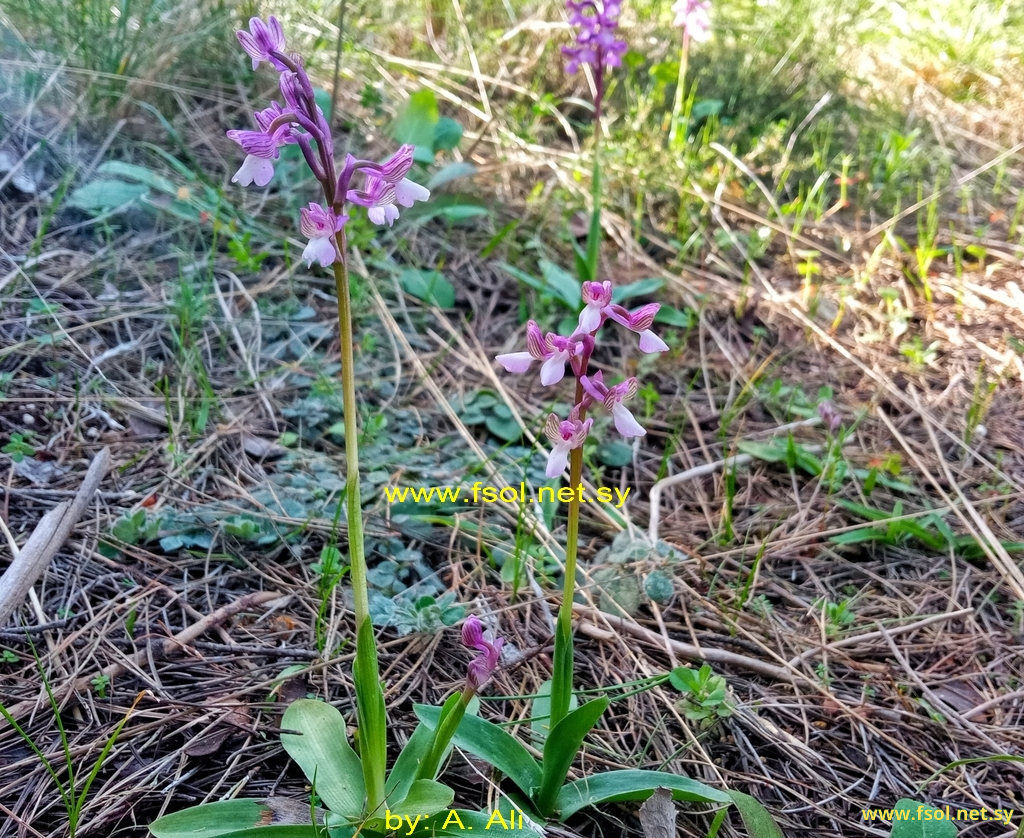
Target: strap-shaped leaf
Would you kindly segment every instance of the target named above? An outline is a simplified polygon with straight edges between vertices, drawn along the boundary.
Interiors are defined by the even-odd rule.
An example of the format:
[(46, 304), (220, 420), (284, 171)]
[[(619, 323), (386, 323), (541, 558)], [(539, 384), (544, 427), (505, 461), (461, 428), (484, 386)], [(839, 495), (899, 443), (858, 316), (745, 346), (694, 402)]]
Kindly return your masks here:
[[(945, 813), (932, 807), (904, 797), (896, 802), (895, 810), (902, 813), (902, 817), (894, 816), (892, 829), (890, 838), (955, 838), (958, 833), (956, 826), (943, 817)], [(929, 820), (922, 817), (925, 811), (930, 815)], [(937, 814), (940, 817), (931, 817)]]
[[(223, 801), (193, 807), (161, 817), (150, 826), (150, 831), (155, 838), (243, 838), (250, 835), (258, 835), (262, 838), (316, 838), (317, 833), (311, 824), (273, 824), (279, 813), (273, 804), (275, 797), (266, 801), (251, 799)], [(305, 819), (309, 820), (309, 810), (306, 806)], [(290, 804), (294, 801), (281, 801)]]
[(605, 802), (645, 800), (659, 787), (669, 788), (673, 794), (673, 799), (694, 802), (728, 804), (733, 800), (727, 793), (692, 779), (678, 775), (648, 770), (621, 770), (597, 774), (565, 785), (559, 791), (556, 804), (560, 820), (565, 820), (584, 807)]
[[(541, 785), (541, 769), (537, 762), (520, 742), (497, 725), (468, 714), (462, 720), (453, 738), (454, 744), (476, 755), (507, 775), (529, 796)], [(420, 720), (435, 727), (440, 720), (441, 708), (417, 704), (413, 709)]]
[(544, 744), (543, 772), (541, 786), (534, 798), (538, 811), (546, 817), (552, 814), (559, 791), (578, 752), (585, 738), (608, 706), (609, 702), (605, 696), (578, 707), (555, 725)]
[(449, 787), (433, 780), (421, 779), (413, 782), (405, 798), (394, 805), (388, 805), (386, 811), (398, 816), (413, 815), (431, 816), (449, 807), (455, 794)]
[(427, 754), (433, 741), (434, 731), (429, 725), (421, 722), (416, 728), (397, 758), (387, 779), (386, 786), (387, 800), (401, 800), (406, 796), (417, 775), (421, 762)]
[(734, 790), (727, 790), (746, 828), (747, 833), (750, 838), (786, 838), (768, 810), (755, 798), (745, 793)]
[(379, 667), (377, 657), (376, 642), (371, 621), (367, 619), (358, 627), (356, 656), (353, 665), (353, 677), (357, 700), (361, 762), (368, 809), (372, 812), (381, 812), (385, 795), (387, 718), (382, 686), (379, 680)]
[(310, 782), (315, 784), (316, 792), (330, 811), (353, 818), (362, 813), (365, 805), (365, 788), (360, 760), (348, 742), (344, 718), (336, 708), (323, 702), (300, 698), (289, 706), (281, 721), (281, 729), (297, 733), (282, 733), (281, 742), (286, 751), (299, 765)]

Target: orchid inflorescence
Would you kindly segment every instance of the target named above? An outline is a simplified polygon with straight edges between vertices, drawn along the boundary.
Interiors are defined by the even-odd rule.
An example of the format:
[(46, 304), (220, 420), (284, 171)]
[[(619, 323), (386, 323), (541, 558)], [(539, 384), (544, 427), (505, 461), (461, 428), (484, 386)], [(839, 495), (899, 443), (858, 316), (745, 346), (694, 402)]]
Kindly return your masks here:
[(622, 0), (566, 0), (570, 25), (580, 27), (574, 45), (563, 47), (562, 52), (568, 59), (567, 72), (574, 75), (582, 65), (589, 65), (598, 71), (620, 66), (622, 57), (627, 49), (626, 42), (616, 36)]
[(697, 43), (707, 42), (711, 38), (710, 3), (706, 0), (678, 0), (672, 7), (675, 18), (672, 25), (681, 27), (689, 39)]
[(541, 361), (540, 380), (544, 387), (561, 381), (568, 363), (577, 381), (577, 400), (566, 420), (550, 413), (545, 428), (545, 435), (553, 442), (546, 469), (547, 477), (554, 477), (564, 472), (570, 451), (580, 447), (588, 436), (593, 420), (585, 417), (586, 412), (596, 403), (601, 403), (610, 411), (617, 431), (626, 438), (642, 436), (647, 432), (623, 403), (636, 394), (638, 387), (636, 378), (632, 377), (610, 387), (605, 385), (601, 371), (588, 375), (590, 359), (596, 345), (596, 335), (607, 320), (611, 320), (638, 334), (640, 351), (647, 353), (663, 353), (669, 347), (650, 329), (660, 304), (648, 304), (631, 311), (613, 301), (612, 282), (583, 282), (581, 291), (584, 305), (574, 334), (564, 337), (550, 332), (545, 335), (534, 320), (527, 323), (527, 350), (500, 354), (495, 358), (508, 372), (525, 373), (535, 360)]
[(502, 648), (504, 644), (504, 638), (500, 637), (494, 638), (491, 632), (485, 632), (479, 619), (475, 616), (470, 616), (463, 625), (462, 632), (462, 642), (466, 647), (479, 652), (478, 656), (469, 663), (467, 670), (467, 689), (475, 693), (488, 681), (499, 663)]
[[(345, 259), (344, 249), (336, 238), (348, 220), (345, 210), (346, 203), (365, 207), (371, 223), (391, 226), (399, 216), (398, 206), (407, 207), (429, 198), (429, 190), (407, 178), (413, 164), (414, 146), (404, 145), (383, 163), (360, 159), (348, 153), (340, 169), (336, 166), (330, 125), (315, 100), (313, 87), (298, 55), (286, 53), (284, 35), (279, 21), (271, 15), (266, 22), (255, 17), (250, 20), (249, 31), (238, 31), (238, 40), (252, 60), (253, 70), (265, 61), (280, 73), (280, 89), (285, 105), (274, 103), (253, 115), (259, 130), (231, 130), (226, 134), (243, 148), (247, 156), (231, 180), (242, 185), (266, 186), (274, 175), (274, 163), (284, 145), (297, 144), (314, 176), (323, 187), (326, 205), (312, 204), (300, 210), (302, 232), (310, 240), (302, 255), (309, 266), (316, 260), (323, 268)], [(353, 188), (353, 178), (358, 173), (362, 178), (362, 188)]]

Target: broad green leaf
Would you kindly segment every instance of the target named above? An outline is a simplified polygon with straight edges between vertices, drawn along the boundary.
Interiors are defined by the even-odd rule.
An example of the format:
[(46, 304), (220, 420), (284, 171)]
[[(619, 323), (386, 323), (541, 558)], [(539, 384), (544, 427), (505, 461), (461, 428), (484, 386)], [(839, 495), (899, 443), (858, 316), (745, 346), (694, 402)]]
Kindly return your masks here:
[(353, 676), (357, 699), (361, 763), (368, 806), (372, 812), (378, 810), (384, 800), (384, 783), (386, 774), (387, 720), (382, 686), (380, 680), (375, 636), (371, 622), (368, 618), (357, 630), (357, 648), (353, 668)]
[(425, 185), (428, 189), (433, 190), (454, 180), (475, 175), (478, 170), (473, 164), (462, 161), (457, 161), (444, 166), (431, 176)]
[(540, 259), (539, 265), (544, 281), (552, 293), (567, 305), (571, 310), (575, 311), (579, 309), (582, 302), (580, 282), (574, 277), (558, 265), (545, 259)]
[(690, 309), (680, 310), (670, 306), (662, 305), (655, 317), (654, 322), (660, 324), (682, 328), (690, 328), (696, 325), (698, 318), (696, 313)]
[(448, 808), (452, 802), (455, 793), (450, 788), (434, 780), (420, 779), (412, 783), (407, 796), (399, 802), (386, 808), (394, 815), (417, 815), (430, 816)]
[[(150, 831), (155, 838), (221, 838), (259, 829), (259, 834), (274, 838), (273, 830), (281, 829), (296, 830), (294, 838), (311, 838), (315, 835), (312, 825), (273, 824), (276, 814), (272, 800), (267, 802), (253, 799), (241, 799), (211, 803), (193, 807), (161, 817), (149, 826)], [(292, 838), (289, 833), (280, 833), (277, 838)], [(308, 807), (305, 807), (308, 821)]]
[(618, 441), (608, 441), (598, 445), (596, 453), (602, 463), (611, 467), (616, 468), (623, 467), (632, 462), (633, 456), (633, 451), (631, 446), (625, 443)]
[(179, 186), (168, 179), (145, 167), (116, 160), (109, 160), (100, 165), (96, 170), (97, 174), (106, 176), (121, 177), (138, 182), (169, 195), (177, 195)]
[[(500, 727), (490, 722), (467, 714), (460, 724), (453, 738), (453, 743), (486, 761), (505, 774), (529, 796), (541, 783), (541, 767), (521, 743)], [(441, 708), (422, 705), (415, 705), (414, 710), (418, 718), (429, 725), (436, 726), (440, 718)]]
[(412, 268), (408, 268), (401, 271), (399, 275), (399, 283), (406, 292), (419, 299), (442, 308), (450, 308), (454, 306), (455, 300), (455, 288), (439, 271), (429, 271)]
[(747, 835), (753, 838), (786, 838), (768, 810), (754, 797), (735, 790), (726, 790), (736, 808), (746, 828)]
[(402, 113), (394, 124), (392, 134), (399, 143), (416, 145), (416, 159), (422, 162), (429, 162), (433, 160), (433, 153), (435, 133), (435, 127), (439, 120), (439, 111), (435, 94), (429, 90), (420, 90), (411, 95)]
[(779, 440), (767, 443), (745, 440), (739, 440), (736, 448), (741, 452), (763, 461), (773, 463), (785, 462), (787, 458), (787, 449), (784, 441)]
[(388, 799), (400, 800), (406, 797), (412, 784), (416, 778), (421, 763), (431, 747), (434, 735), (433, 729), (428, 725), (421, 722), (416, 728), (397, 758), (387, 779), (386, 784)]
[(656, 278), (648, 278), (624, 285), (618, 286), (613, 286), (613, 302), (617, 303), (621, 303), (636, 297), (652, 295), (664, 287), (664, 280)]
[(541, 787), (534, 799), (539, 812), (545, 816), (550, 815), (554, 809), (560, 788), (564, 782), (570, 767), (582, 745), (584, 739), (597, 722), (610, 703), (605, 696), (582, 705), (570, 713), (554, 726), (544, 745), (543, 772)]
[(144, 184), (132, 183), (116, 180), (95, 180), (73, 191), (68, 200), (68, 205), (79, 210), (95, 214), (124, 207), (142, 198), (149, 190)]
[(434, 151), (449, 151), (456, 148), (461, 142), (463, 135), (463, 127), (456, 121), (447, 117), (441, 117), (434, 126), (434, 134), (432, 147)]
[(466, 831), (471, 830), (478, 832), (495, 832), (504, 838), (535, 838), (545, 835), (543, 827), (530, 820), (528, 816), (510, 806), (508, 809), (489, 812), (480, 812), (458, 809), (454, 809), (439, 814), (425, 822), (421, 822), (411, 838), (439, 835), (466, 838)]
[[(958, 834), (958, 830), (949, 820), (945, 819), (945, 812), (914, 800), (905, 798), (897, 801), (892, 819), (893, 823), (890, 838), (955, 838)], [(936, 813), (941, 819), (935, 818)]]
[(286, 751), (299, 765), (310, 782), (315, 784), (316, 792), (331, 811), (350, 817), (358, 816), (364, 809), (365, 791), (360, 760), (349, 744), (344, 718), (336, 708), (324, 702), (300, 698), (289, 705), (281, 721), (281, 729), (299, 733), (282, 733), (281, 742)]
[(673, 799), (692, 802), (730, 804), (732, 800), (727, 793), (692, 779), (672, 774), (646, 770), (622, 770), (597, 774), (565, 785), (559, 792), (556, 803), (559, 819), (563, 821), (584, 807), (605, 802), (646, 800), (658, 787), (665, 787), (673, 791)]

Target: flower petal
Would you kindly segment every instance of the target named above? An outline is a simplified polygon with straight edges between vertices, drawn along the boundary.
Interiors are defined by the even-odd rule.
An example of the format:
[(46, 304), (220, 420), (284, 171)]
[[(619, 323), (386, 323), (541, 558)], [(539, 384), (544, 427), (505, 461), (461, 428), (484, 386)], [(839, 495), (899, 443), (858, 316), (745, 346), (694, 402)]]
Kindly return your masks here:
[(415, 201), (426, 201), (430, 196), (430, 191), (426, 188), (408, 179), (403, 179), (395, 185), (395, 198), (398, 204), (405, 207), (412, 207)]
[(648, 329), (640, 333), (639, 347), (642, 352), (649, 353), (656, 353), (668, 351), (669, 347), (665, 342), (652, 331)]
[(513, 373), (522, 373), (527, 372), (534, 359), (529, 352), (523, 351), (496, 355), (495, 359), (503, 366), (506, 371)]
[(600, 327), (602, 319), (602, 311), (600, 306), (596, 305), (588, 304), (580, 313), (578, 322), (577, 333), (584, 333), (589, 334), (595, 331)]
[(310, 239), (302, 254), (302, 258), (307, 261), (307, 266), (311, 265), (313, 261), (317, 261), (322, 267), (330, 267), (335, 260), (336, 254), (334, 246), (328, 237), (318, 237)]
[(564, 377), (565, 368), (565, 364), (568, 359), (568, 352), (555, 352), (548, 359), (544, 361), (540, 371), (540, 378), (542, 385), (547, 386), (557, 383)]
[(562, 441), (558, 443), (554, 446), (549, 454), (545, 473), (548, 478), (553, 478), (562, 474), (565, 470), (567, 465), (570, 448), (570, 443)]
[(642, 436), (646, 434), (646, 430), (642, 427), (630, 411), (620, 401), (612, 407), (611, 411), (616, 429), (621, 435), (628, 438)]
[(273, 177), (274, 169), (271, 161), (254, 155), (247, 155), (242, 165), (232, 178), (232, 182), (237, 183), (242, 186), (248, 186), (253, 183), (260, 187), (266, 186)]

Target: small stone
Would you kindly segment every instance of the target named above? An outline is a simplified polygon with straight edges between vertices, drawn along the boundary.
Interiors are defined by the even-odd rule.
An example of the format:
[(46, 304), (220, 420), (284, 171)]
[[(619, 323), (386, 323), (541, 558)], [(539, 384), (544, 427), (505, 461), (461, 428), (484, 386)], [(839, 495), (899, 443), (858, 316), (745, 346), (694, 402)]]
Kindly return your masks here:
[(27, 413), (22, 416), (22, 421), (23, 425), (27, 426), (31, 426), (35, 424), (35, 418), (31, 414)]
[(86, 436), (91, 439), (95, 439), (100, 433), (98, 428), (94, 427), (89, 427), (86, 431)]

